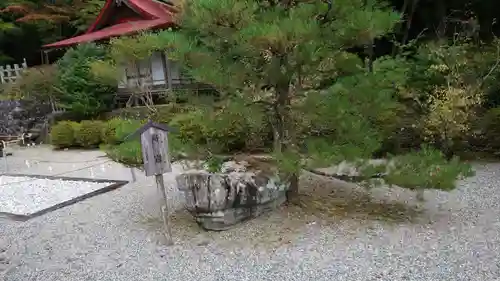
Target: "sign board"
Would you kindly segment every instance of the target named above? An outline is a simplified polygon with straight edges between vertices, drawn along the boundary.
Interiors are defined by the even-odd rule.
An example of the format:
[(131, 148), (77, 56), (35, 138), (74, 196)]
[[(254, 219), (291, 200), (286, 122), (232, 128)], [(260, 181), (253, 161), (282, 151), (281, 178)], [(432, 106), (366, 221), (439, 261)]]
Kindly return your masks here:
[(159, 129), (154, 127), (150, 127), (141, 134), (141, 140), (142, 152), (144, 164), (144, 169), (146, 176), (158, 175), (163, 174), (167, 172), (171, 172), (171, 166), (169, 157), (168, 144), (168, 132)]
[(134, 136), (140, 135), (143, 159), (144, 169), (146, 176), (160, 175), (171, 171), (171, 166), (168, 145), (168, 132), (171, 130), (168, 126), (150, 121), (149, 122), (130, 135), (125, 138), (125, 140), (129, 139)]

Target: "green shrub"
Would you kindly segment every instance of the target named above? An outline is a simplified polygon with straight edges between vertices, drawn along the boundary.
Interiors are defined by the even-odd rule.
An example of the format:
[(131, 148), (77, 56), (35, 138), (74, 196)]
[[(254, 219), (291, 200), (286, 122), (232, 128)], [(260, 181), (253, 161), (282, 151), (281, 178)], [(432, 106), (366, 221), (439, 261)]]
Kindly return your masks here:
[(133, 166), (139, 166), (143, 164), (142, 156), (141, 145), (139, 140), (134, 140), (132, 141), (128, 141), (120, 144), (116, 146), (108, 146), (105, 150), (108, 157), (115, 161), (126, 165)]
[(114, 118), (109, 120), (105, 123), (103, 128), (101, 137), (104, 144), (114, 145), (119, 143), (125, 139), (129, 135), (137, 130), (144, 122), (136, 120), (124, 119), (118, 118)]
[(76, 142), (81, 146), (85, 148), (94, 148), (98, 146), (101, 142), (101, 134), (103, 127), (103, 122), (99, 121), (84, 120), (80, 124), (79, 130), (75, 132)]
[(251, 151), (262, 150), (269, 146), (271, 142), (271, 132), (269, 124), (265, 120), (263, 116), (259, 116), (259, 110), (252, 109), (251, 115), (248, 111), (248, 108), (242, 108), (235, 109), (236, 104), (226, 104), (215, 110), (211, 109), (197, 109), (187, 112), (175, 115), (169, 125), (176, 129), (175, 133), (181, 142), (204, 146), (214, 153), (226, 153), (240, 151)]
[(182, 104), (171, 103), (166, 105), (157, 106), (157, 111), (149, 116), (153, 121), (164, 124), (170, 124), (172, 120), (175, 116), (179, 114), (188, 112), (193, 110), (194, 108), (193, 107), (188, 105)]
[(56, 124), (52, 127), (50, 135), (51, 139), (51, 143), (54, 147), (59, 148), (65, 148), (72, 147), (76, 145), (76, 140), (75, 135), (79, 128), (79, 124), (75, 122), (69, 121), (61, 121)]
[(206, 144), (207, 140), (207, 125), (206, 127), (208, 117), (207, 113), (201, 110), (194, 110), (187, 113), (182, 113), (175, 116), (170, 123), (170, 127), (171, 126), (176, 129), (176, 133), (181, 141), (190, 142), (197, 144)]
[(264, 116), (259, 110), (254, 108), (250, 113), (248, 108), (234, 103), (229, 103), (212, 114), (210, 119), (206, 126), (206, 138), (212, 143), (218, 146), (224, 153), (228, 152), (243, 151), (261, 150), (269, 144), (270, 140), (270, 128), (265, 120)]
[(115, 130), (115, 137), (118, 142), (122, 141), (128, 136), (133, 133), (142, 126), (145, 122), (140, 121), (136, 120), (121, 120), (117, 126)]

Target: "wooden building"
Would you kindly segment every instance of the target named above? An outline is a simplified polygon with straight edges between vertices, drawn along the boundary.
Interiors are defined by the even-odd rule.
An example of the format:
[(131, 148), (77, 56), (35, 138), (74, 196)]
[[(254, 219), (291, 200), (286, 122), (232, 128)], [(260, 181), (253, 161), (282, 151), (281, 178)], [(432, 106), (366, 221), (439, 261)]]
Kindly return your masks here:
[[(173, 6), (165, 2), (154, 0), (108, 0), (95, 21), (84, 34), (43, 46), (45, 50), (65, 48), (88, 42), (105, 42), (111, 38), (126, 35), (131, 35), (143, 31), (164, 29), (174, 26), (174, 20), (173, 16), (176, 10)], [(133, 92), (137, 92), (138, 88), (146, 89), (153, 93), (163, 93), (173, 89), (196, 88), (200, 86), (192, 80), (181, 74), (179, 65), (167, 57), (165, 53), (155, 52), (150, 57), (140, 61), (133, 62), (123, 68), (123, 77), (118, 84), (118, 102), (122, 102), (130, 97)]]

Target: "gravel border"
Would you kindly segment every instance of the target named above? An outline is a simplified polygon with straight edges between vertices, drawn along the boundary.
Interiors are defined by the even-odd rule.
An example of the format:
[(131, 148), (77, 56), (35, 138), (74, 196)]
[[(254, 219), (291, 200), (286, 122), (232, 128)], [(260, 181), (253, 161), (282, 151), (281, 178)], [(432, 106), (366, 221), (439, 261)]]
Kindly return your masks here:
[[(79, 202), (88, 198), (114, 190), (128, 183), (128, 181), (117, 181), (85, 178), (18, 174), (2, 174), (0, 177), (0, 203), (0, 216), (4, 216), (15, 220), (24, 221), (47, 213)], [(20, 178), (20, 180), (9, 183), (2, 182), (6, 178)], [(55, 181), (59, 183), (51, 186), (49, 191), (44, 185)], [(36, 187), (30, 186), (39, 182), (41, 180), (49, 182), (39, 183), (43, 186)], [(21, 200), (24, 202), (17, 202), (13, 204), (8, 200)], [(62, 190), (54, 192), (54, 188), (58, 188), (62, 186)], [(73, 190), (68, 188), (66, 184), (73, 185), (69, 188), (76, 188)], [(24, 185), (29, 189), (22, 189)], [(16, 191), (21, 191), (18, 195)], [(13, 191), (7, 189), (14, 189), (14, 193)], [(3, 198), (7, 195), (7, 199)], [(87, 184), (87, 186), (82, 185)]]
[[(379, 188), (367, 191), (338, 181), (330, 181), (308, 174), (303, 175), (301, 180), (302, 191), (317, 194), (319, 198), (307, 197), (312, 206), (285, 208), (223, 232), (204, 232), (194, 223), (192, 217), (182, 211), (182, 200), (174, 183), (174, 176), (182, 170), (173, 164), (173, 173), (164, 175), (171, 204), (179, 210), (172, 216), (174, 246), (166, 247), (161, 242), (162, 223), (159, 217), (158, 203), (159, 197), (153, 180), (137, 172), (137, 182), (127, 184), (121, 188), (24, 222), (0, 221), (0, 247), (4, 246), (11, 266), (8, 272), (3, 276), (5, 281), (79, 281), (88, 280), (111, 281), (176, 280), (219, 281), (229, 280), (256, 281), (345, 281), (493, 281), (500, 279), (500, 164), (475, 164), (476, 176), (459, 183), (457, 189), (451, 192), (426, 191), (426, 202), (417, 207), (414, 192), (397, 188)], [(56, 152), (38, 149), (13, 155), (29, 157), (32, 153), (43, 159), (90, 159), (98, 152)], [(130, 179), (128, 169), (113, 163), (104, 172), (96, 171), (96, 178)], [(48, 174), (70, 171), (68, 165), (52, 164), (53, 172), (42, 165), (30, 168), (29, 173)], [(398, 214), (393, 220), (378, 218), (377, 214), (392, 210)], [(89, 171), (80, 171), (70, 176), (89, 177)], [(12, 166), (24, 172), (22, 163), (12, 162)]]

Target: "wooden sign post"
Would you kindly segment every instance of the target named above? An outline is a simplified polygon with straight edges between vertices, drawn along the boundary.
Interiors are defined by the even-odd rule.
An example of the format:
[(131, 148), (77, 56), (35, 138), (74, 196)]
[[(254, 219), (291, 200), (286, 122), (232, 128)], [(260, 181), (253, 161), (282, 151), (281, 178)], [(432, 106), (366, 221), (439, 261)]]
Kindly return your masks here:
[(165, 234), (168, 244), (173, 244), (168, 207), (168, 201), (165, 188), (163, 176), (164, 173), (171, 172), (171, 166), (168, 148), (168, 133), (171, 129), (167, 126), (150, 121), (133, 134), (134, 135), (139, 134), (141, 139), (142, 153), (143, 157), (145, 176), (155, 176), (157, 187), (160, 191), (162, 196), (161, 213), (166, 233)]

